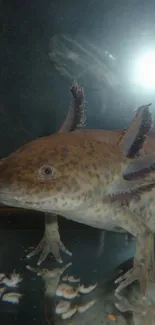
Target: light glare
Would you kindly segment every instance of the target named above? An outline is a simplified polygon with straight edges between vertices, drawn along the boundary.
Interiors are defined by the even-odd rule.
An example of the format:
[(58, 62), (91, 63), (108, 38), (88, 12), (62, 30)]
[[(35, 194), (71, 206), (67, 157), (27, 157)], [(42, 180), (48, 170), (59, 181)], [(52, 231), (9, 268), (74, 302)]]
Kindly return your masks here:
[(142, 86), (149, 88), (155, 88), (155, 52), (149, 52), (141, 57), (138, 61), (136, 65), (136, 83), (140, 84)]

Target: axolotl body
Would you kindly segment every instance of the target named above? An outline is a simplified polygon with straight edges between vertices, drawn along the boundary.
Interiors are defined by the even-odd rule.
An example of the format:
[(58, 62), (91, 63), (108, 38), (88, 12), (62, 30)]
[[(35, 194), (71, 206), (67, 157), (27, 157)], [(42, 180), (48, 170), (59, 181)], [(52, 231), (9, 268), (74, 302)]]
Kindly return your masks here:
[[(130, 172), (130, 167), (126, 175), (131, 174), (131, 179), (125, 180), (122, 176), (122, 170), (129, 167), (129, 159), (124, 155), (122, 147), (116, 140), (116, 136), (117, 132), (109, 133), (109, 142), (108, 139), (108, 131), (96, 130), (82, 130), (79, 132), (65, 133), (61, 133), (38, 139), (23, 146), (8, 157), (2, 160), (0, 166), (0, 202), (7, 205), (32, 209), (49, 213), (55, 213), (70, 219), (101, 229), (117, 231), (123, 229), (137, 236), (137, 246), (133, 268), (122, 280), (124, 281), (120, 285), (118, 291), (136, 279), (141, 275), (140, 281), (142, 288), (145, 292), (149, 270), (154, 271), (153, 264), (153, 233), (155, 229), (154, 215), (153, 211), (155, 206), (153, 199), (155, 195), (154, 180), (155, 182), (155, 175), (152, 170), (142, 177), (137, 176), (136, 181)], [(150, 166), (154, 163), (151, 153)], [(145, 169), (145, 160), (143, 165), (139, 169)], [(135, 170), (135, 175), (137, 175), (137, 164)], [(134, 169), (134, 162), (131, 169)]]
[[(66, 218), (105, 230), (120, 231), (127, 231), (138, 237), (133, 269), (117, 281), (124, 281), (118, 286), (118, 291), (139, 277), (142, 291), (145, 292), (150, 271), (154, 271), (153, 248), (154, 217), (153, 213), (154, 205), (153, 200), (155, 192), (154, 186), (155, 176), (153, 169), (155, 159), (154, 154), (143, 153), (141, 158), (132, 157), (132, 152), (138, 152), (145, 140), (145, 136), (150, 129), (151, 121), (147, 105), (139, 110), (128, 131), (124, 136), (116, 131), (86, 130), (74, 131), (70, 134), (64, 131), (71, 129), (70, 116), (83, 104), (83, 90), (77, 87), (73, 87), (72, 92), (74, 100), (68, 118), (58, 134), (38, 139), (23, 146), (6, 158), (1, 160), (0, 165), (0, 202), (7, 205), (42, 211), (53, 216), (58, 214)], [(55, 222), (56, 227), (52, 228), (54, 232), (49, 231), (49, 236), (57, 230), (57, 222)], [(61, 242), (61, 248), (65, 248)]]

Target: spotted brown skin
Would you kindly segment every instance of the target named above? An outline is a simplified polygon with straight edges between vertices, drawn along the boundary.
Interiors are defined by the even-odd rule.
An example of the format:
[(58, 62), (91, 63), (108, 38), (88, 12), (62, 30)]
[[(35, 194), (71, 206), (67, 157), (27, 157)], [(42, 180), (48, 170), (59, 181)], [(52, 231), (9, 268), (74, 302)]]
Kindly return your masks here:
[[(118, 228), (131, 233), (137, 236), (137, 249), (136, 251), (133, 270), (127, 276), (123, 278), (119, 289), (124, 287), (142, 275), (141, 285), (144, 293), (145, 291), (149, 269), (154, 270), (152, 263), (153, 259), (153, 250), (152, 246), (154, 226), (154, 217), (152, 212), (154, 208), (153, 200), (149, 200), (150, 195), (154, 198), (154, 187), (145, 189), (145, 191), (136, 193), (125, 200), (123, 194), (116, 203), (111, 198), (106, 201), (106, 194), (108, 189), (112, 182), (120, 176), (122, 170), (128, 163), (128, 159), (123, 155), (122, 148), (119, 144), (119, 140), (122, 132), (118, 131), (82, 130), (84, 131), (54, 135), (36, 140), (22, 147), (0, 163), (0, 202), (8, 205), (48, 212), (56, 213), (70, 219), (102, 229), (118, 231)], [(144, 144), (143, 151), (155, 150), (154, 140), (148, 138), (147, 145)], [(145, 205), (147, 200), (147, 207), (143, 213), (140, 208)]]
[[(23, 206), (27, 208), (35, 208), (36, 210), (53, 212), (74, 211), (80, 207), (91, 205), (98, 196), (102, 197), (103, 187), (109, 184), (112, 179), (110, 167), (112, 166), (114, 175), (119, 172), (120, 164), (120, 155), (118, 155), (118, 149), (115, 145), (110, 153), (108, 144), (104, 142), (104, 131), (92, 131), (86, 130), (79, 132), (73, 132), (71, 137), (69, 133), (54, 135), (36, 140), (30, 143), (25, 145), (5, 159), (3, 163), (0, 167), (1, 176), (0, 183), (0, 199), (6, 201), (10, 193), (14, 202), (6, 202), (9, 204), (14, 204), (18, 206)], [(46, 168), (51, 168), (51, 174), (46, 175)], [(6, 189), (8, 194), (3, 196), (2, 192)], [(122, 158), (124, 162), (127, 160), (124, 156)]]

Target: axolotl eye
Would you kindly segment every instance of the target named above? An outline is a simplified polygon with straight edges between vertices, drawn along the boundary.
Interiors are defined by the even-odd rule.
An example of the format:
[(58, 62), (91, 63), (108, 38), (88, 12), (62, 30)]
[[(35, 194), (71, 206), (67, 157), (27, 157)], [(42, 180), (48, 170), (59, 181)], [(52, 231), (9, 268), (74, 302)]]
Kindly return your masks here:
[(39, 170), (39, 175), (42, 180), (47, 180), (54, 179), (60, 176), (61, 173), (60, 173), (53, 167), (49, 165), (46, 165), (42, 166)]
[(42, 167), (41, 172), (42, 170), (42, 174), (47, 175), (53, 174), (51, 173), (53, 172), (51, 167), (49, 166), (44, 166), (46, 167)]

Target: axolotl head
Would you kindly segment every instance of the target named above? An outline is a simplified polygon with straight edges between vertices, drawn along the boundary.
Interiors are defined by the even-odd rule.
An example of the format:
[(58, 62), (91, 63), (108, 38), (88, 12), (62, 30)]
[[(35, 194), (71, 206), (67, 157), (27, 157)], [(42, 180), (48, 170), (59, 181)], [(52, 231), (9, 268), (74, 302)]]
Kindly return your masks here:
[(100, 178), (98, 169), (96, 165), (95, 149), (92, 142), (88, 140), (87, 132), (73, 132), (71, 133), (58, 134), (43, 138), (40, 138), (25, 145), (0, 162), (0, 203), (12, 206), (51, 212), (59, 212), (73, 210), (85, 207), (91, 203), (92, 198), (100, 192), (99, 186)]

